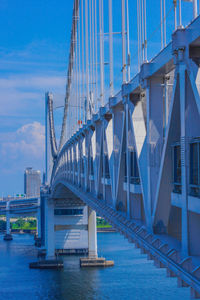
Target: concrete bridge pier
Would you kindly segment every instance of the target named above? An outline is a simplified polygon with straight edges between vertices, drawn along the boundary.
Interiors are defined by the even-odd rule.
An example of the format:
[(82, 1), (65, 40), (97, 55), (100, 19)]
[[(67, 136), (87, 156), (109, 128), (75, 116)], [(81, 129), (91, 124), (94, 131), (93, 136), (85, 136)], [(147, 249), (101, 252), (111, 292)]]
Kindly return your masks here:
[(13, 240), (13, 238), (10, 231), (10, 215), (9, 200), (6, 205), (6, 235), (5, 233), (4, 239), (5, 241), (9, 241)]
[(88, 206), (88, 256), (86, 259), (85, 257), (80, 259), (80, 266), (83, 267), (100, 267), (113, 266), (115, 262), (111, 261), (106, 261), (106, 259), (102, 257), (100, 258), (98, 258), (97, 249), (97, 238), (96, 219), (96, 212), (90, 208)]
[[(57, 259), (55, 255), (55, 243), (54, 222), (54, 203), (53, 199), (52, 199), (47, 196), (45, 200), (45, 241), (46, 255), (45, 259), (40, 260), (36, 262), (30, 263), (29, 266), (30, 268), (41, 269), (58, 269), (63, 268), (63, 264), (62, 260)], [(38, 212), (38, 216), (40, 215)]]
[(96, 258), (98, 257), (97, 250), (97, 237), (96, 220), (96, 212), (88, 207), (88, 257), (91, 258)]
[(41, 238), (41, 210), (39, 205), (38, 204), (37, 217), (37, 236), (40, 240)]
[(46, 240), (45, 238), (46, 246), (46, 260), (50, 260), (55, 259), (55, 250), (54, 231), (54, 204), (52, 199), (48, 199), (48, 200), (46, 203), (46, 210), (45, 208), (46, 214), (46, 235)]
[(35, 246), (40, 247), (41, 247), (41, 242), (42, 244), (41, 237), (41, 210), (40, 203), (40, 199), (39, 197), (38, 203), (37, 216), (36, 214), (37, 222), (37, 228), (35, 240)]

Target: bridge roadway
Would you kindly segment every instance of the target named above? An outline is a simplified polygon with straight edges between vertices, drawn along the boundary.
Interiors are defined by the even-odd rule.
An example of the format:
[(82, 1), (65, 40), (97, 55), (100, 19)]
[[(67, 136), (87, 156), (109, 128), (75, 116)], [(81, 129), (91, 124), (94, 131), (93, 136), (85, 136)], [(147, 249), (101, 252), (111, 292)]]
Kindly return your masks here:
[(41, 214), (40, 201), (40, 197), (20, 198), (19, 197), (15, 198), (14, 197), (6, 201), (0, 201), (0, 215), (6, 215), (6, 236), (10, 239), (12, 238), (10, 232), (11, 232), (10, 225), (10, 218), (12, 217), (27, 216), (36, 216), (37, 220), (37, 232), (38, 238), (41, 238)]
[[(142, 249), (160, 267), (166, 267), (169, 276), (177, 276), (179, 286), (190, 286), (192, 297), (200, 298), (200, 222), (199, 185), (191, 175), (194, 171), (193, 162), (196, 158), (194, 149), (199, 148), (200, 108), (200, 78), (199, 74), (200, 56), (200, 18), (199, 16), (185, 28), (180, 27), (172, 35), (172, 40), (155, 58), (142, 64), (139, 73), (129, 82), (123, 83), (121, 91), (116, 95), (108, 99), (108, 103), (95, 114), (62, 145), (58, 151), (56, 148), (52, 109), (52, 96), (47, 94), (46, 121), (47, 152), (48, 162), (47, 170), (51, 169), (47, 190), (42, 196), (45, 200), (48, 218), (46, 225), (46, 241), (47, 257), (54, 257), (55, 245), (53, 230), (60, 230), (56, 223), (62, 220), (52, 215), (56, 213), (56, 206), (62, 210), (70, 199), (83, 201), (81, 208), (85, 204), (105, 218), (132, 242)], [(97, 257), (95, 234), (95, 230), (91, 233), (91, 225), (88, 218), (89, 250)], [(200, 167), (197, 159), (196, 164), (199, 173)]]
[(16, 214), (26, 212), (32, 212), (37, 211), (39, 204), (38, 197), (25, 198), (21, 198), (21, 200), (18, 196), (18, 198), (12, 198), (11, 200), (5, 201), (0, 201), (0, 214), (5, 214), (6, 212), (6, 208), (9, 202), (9, 208), (11, 213)]

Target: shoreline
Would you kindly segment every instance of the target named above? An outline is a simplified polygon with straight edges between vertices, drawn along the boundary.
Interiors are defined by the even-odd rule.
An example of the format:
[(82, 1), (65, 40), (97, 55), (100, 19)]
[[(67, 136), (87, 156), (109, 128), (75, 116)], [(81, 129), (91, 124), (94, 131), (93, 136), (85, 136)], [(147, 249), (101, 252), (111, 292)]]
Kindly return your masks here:
[(97, 226), (97, 233), (109, 233), (107, 232), (112, 233), (116, 233), (117, 232), (114, 228), (110, 227), (104, 227), (98, 228)]
[[(13, 229), (15, 230), (11, 230), (11, 234), (36, 234), (36, 230), (35, 229), (31, 230), (33, 229)], [(98, 228), (97, 226), (97, 232), (100, 233), (105, 233), (110, 232), (112, 233), (117, 232), (114, 228), (110, 227), (102, 227)], [(5, 234), (6, 232), (5, 230), (1, 230), (0, 233)]]

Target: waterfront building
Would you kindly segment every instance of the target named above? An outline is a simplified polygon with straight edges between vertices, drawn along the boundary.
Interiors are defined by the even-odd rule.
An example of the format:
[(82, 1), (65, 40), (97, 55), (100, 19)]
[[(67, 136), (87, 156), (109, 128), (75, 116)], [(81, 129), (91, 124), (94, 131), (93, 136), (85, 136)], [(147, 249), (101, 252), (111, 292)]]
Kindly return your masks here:
[(27, 167), (24, 173), (24, 193), (25, 193), (27, 197), (37, 196), (40, 194), (41, 178), (41, 172), (38, 170), (34, 170), (30, 167)]

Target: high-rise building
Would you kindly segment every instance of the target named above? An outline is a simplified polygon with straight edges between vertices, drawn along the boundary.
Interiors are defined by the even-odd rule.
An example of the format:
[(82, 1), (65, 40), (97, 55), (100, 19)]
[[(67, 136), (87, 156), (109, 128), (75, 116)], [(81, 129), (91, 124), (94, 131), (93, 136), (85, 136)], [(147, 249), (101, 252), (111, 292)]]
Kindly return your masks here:
[(25, 193), (27, 197), (39, 196), (40, 192), (41, 180), (41, 174), (39, 170), (34, 170), (30, 167), (27, 167), (24, 173), (24, 193)]

